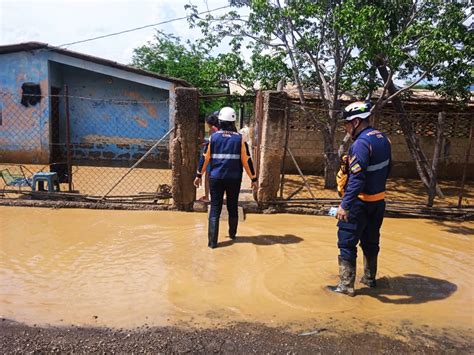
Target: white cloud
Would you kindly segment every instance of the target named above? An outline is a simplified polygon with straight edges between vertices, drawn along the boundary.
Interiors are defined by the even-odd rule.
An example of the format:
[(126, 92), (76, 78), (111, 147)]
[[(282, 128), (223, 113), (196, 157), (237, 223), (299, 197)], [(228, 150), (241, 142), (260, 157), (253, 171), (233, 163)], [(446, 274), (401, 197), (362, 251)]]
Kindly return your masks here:
[[(147, 25), (157, 23), (186, 15), (185, 6), (190, 0), (35, 0), (0, 0), (0, 45), (32, 41), (44, 42), (53, 45), (60, 45)], [(104, 58), (127, 64), (131, 61), (133, 49), (152, 39), (156, 29), (177, 35), (184, 39), (196, 39), (199, 35), (199, 30), (190, 30), (186, 20), (181, 20), (152, 28), (148, 28), (89, 42), (72, 45), (66, 48), (71, 50)], [(194, 0), (194, 4), (198, 5), (200, 10), (212, 9), (227, 5), (227, 0)]]

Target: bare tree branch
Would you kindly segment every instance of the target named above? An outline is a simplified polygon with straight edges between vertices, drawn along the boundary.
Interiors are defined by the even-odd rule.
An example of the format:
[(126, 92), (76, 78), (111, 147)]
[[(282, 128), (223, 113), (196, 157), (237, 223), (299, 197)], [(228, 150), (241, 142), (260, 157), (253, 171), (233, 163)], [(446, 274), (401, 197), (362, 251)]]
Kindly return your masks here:
[[(320, 80), (320, 90), (322, 97), (323, 101), (329, 102), (331, 96), (330, 91), (329, 85), (326, 80), (324, 74), (327, 72), (326, 69), (322, 63), (318, 61), (318, 59), (314, 57), (312, 53), (309, 49), (306, 44), (303, 36), (293, 25), (291, 19), (288, 19), (289, 24), (292, 31), (298, 35), (303, 44), (305, 48), (305, 53), (308, 57), (313, 65)], [(318, 47), (317, 56), (320, 49), (320, 44)], [(322, 44), (322, 37), (320, 42)], [(322, 31), (321, 36), (324, 34)]]
[[(426, 77), (426, 75), (430, 72), (428, 71), (424, 72), (421, 77), (410, 85), (406, 87), (399, 90), (387, 98), (387, 99), (383, 101), (380, 108), (384, 107), (392, 98), (399, 95), (403, 92), (407, 91), (408, 90), (417, 84)], [(391, 79), (387, 81), (387, 82), (391, 81)], [(392, 73), (391, 71), (390, 75)]]
[(375, 112), (376, 110), (380, 109), (385, 105), (383, 104), (382, 106), (383, 100), (383, 99), (387, 91), (389, 86), (391, 85), (393, 76), (393, 70), (390, 69), (388, 78), (384, 85), (383, 90), (375, 105), (371, 108), (371, 112)]
[[(303, 90), (301, 83), (298, 67), (296, 62), (292, 48), (289, 46), (287, 37), (286, 36), (285, 27), (281, 28), (282, 34), (280, 38), (280, 39), (284, 43), (291, 61), (292, 70), (295, 82), (296, 83), (301, 103), (305, 105), (307, 103), (306, 102)], [(279, 1), (277, 1), (278, 6), (280, 6)]]

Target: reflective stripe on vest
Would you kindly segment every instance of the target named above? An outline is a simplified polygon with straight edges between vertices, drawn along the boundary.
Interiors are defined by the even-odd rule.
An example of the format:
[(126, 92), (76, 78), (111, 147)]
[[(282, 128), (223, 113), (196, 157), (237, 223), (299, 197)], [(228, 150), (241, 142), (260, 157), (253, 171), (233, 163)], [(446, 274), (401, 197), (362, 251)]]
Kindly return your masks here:
[(214, 159), (235, 159), (240, 160), (241, 158), (242, 157), (238, 154), (213, 154), (210, 156)]
[(364, 193), (360, 193), (358, 196), (359, 199), (365, 202), (374, 202), (382, 200), (385, 198), (385, 192), (379, 192), (381, 193), (374, 194), (372, 195)]
[(388, 159), (380, 163), (368, 166), (367, 169), (367, 171), (375, 171), (380, 170), (389, 165), (390, 161), (390, 159)]

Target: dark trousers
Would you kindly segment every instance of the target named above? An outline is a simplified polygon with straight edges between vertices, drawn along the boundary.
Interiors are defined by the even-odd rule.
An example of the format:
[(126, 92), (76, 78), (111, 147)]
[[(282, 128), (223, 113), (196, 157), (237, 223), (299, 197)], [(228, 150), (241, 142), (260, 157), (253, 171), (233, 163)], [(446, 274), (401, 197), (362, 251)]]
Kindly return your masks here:
[(227, 206), (229, 218), (233, 217), (238, 218), (238, 199), (240, 191), (241, 184), (241, 180), (231, 179), (215, 179), (211, 178), (210, 181), (211, 208), (210, 211), (209, 218), (219, 218), (222, 210), (224, 191), (226, 194)]
[(384, 218), (385, 204), (384, 200), (373, 202), (364, 202), (358, 199), (353, 205), (348, 216), (348, 222), (338, 221), (338, 246), (342, 259), (349, 261), (355, 261), (357, 257), (357, 245), (359, 242), (365, 256), (377, 256), (379, 252), (380, 229)]

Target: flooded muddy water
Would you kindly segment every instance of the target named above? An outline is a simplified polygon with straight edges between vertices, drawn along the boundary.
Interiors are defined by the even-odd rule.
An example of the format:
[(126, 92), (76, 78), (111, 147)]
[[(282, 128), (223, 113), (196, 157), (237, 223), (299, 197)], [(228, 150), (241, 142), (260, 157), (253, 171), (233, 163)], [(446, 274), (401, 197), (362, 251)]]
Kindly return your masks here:
[[(238, 239), (232, 243), (227, 236), (225, 222), (222, 222), (218, 249), (212, 250), (207, 247), (207, 215), (195, 213), (64, 209), (59, 210), (10, 207), (0, 207), (0, 316), (29, 324), (80, 325), (123, 327), (188, 324), (206, 327), (237, 321), (256, 322), (272, 325), (322, 326), (333, 320), (354, 328), (370, 324), (380, 332), (389, 332), (390, 325), (410, 324), (466, 332), (472, 331), (474, 283), (473, 237), (474, 222), (458, 223), (411, 219), (385, 219), (382, 231), (382, 242), (379, 263), (379, 288), (371, 291), (357, 282), (357, 296), (352, 298), (328, 293), (323, 286), (336, 283), (337, 257), (335, 219), (327, 217), (284, 215), (249, 215), (239, 227)], [(362, 270), (362, 258), (358, 259), (358, 280)]]

